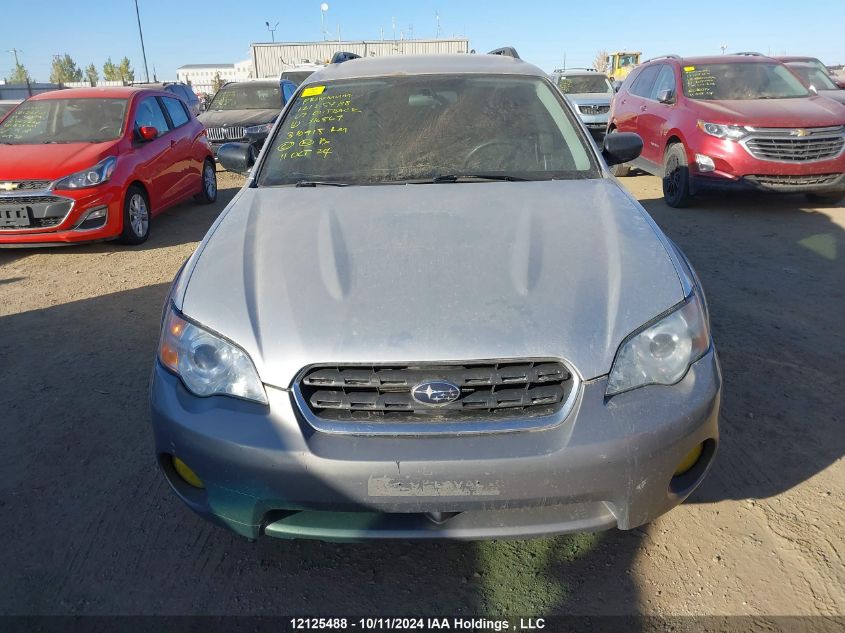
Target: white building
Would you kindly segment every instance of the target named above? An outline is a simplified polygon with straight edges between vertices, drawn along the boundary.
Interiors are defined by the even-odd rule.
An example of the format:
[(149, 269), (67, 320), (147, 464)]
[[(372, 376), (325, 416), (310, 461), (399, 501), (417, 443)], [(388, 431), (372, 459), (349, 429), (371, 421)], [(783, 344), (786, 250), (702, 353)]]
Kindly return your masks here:
[(261, 78), (278, 77), (282, 71), (307, 62), (322, 64), (328, 63), (334, 54), (339, 51), (351, 52), (364, 57), (376, 57), (392, 55), (417, 54), (470, 53), (469, 42), (465, 37), (453, 39), (377, 40), (257, 43), (250, 44), (252, 68), (256, 71), (254, 77)]
[(214, 93), (214, 84), (217, 76), (221, 82), (240, 81), (246, 80), (254, 77), (252, 59), (232, 64), (190, 64), (181, 66), (176, 72), (178, 81), (191, 85), (195, 93)]

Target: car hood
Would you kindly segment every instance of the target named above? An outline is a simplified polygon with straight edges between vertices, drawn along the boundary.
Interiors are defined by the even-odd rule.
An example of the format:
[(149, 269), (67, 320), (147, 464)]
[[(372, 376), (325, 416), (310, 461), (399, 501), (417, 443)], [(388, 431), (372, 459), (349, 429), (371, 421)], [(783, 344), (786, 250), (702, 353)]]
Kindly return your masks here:
[(609, 105), (612, 98), (612, 94), (602, 93), (583, 93), (581, 94), (570, 94), (566, 95), (569, 100), (577, 105), (588, 104), (594, 104)]
[(841, 106), (824, 97), (814, 96), (806, 98), (706, 101), (690, 101), (702, 119), (715, 123), (727, 124), (750, 125), (754, 127), (822, 127), (842, 125), (845, 121)]
[(819, 95), (826, 98), (832, 99), (840, 103), (845, 104), (845, 89), (830, 89), (826, 90), (820, 90)]
[(0, 145), (0, 181), (29, 180), (54, 180), (91, 167), (107, 156), (117, 154), (115, 147), (117, 140), (104, 143), (66, 143), (23, 145)]
[(201, 114), (198, 118), (206, 127), (241, 126), (246, 127), (270, 122), (278, 116), (281, 111), (281, 106), (277, 109), (258, 109), (236, 110), (226, 110), (220, 111), (210, 110)]
[(186, 315), (237, 342), (252, 356), (263, 382), (286, 389), (304, 366), (316, 363), (443, 361), (556, 356), (569, 361), (585, 380), (608, 373), (619, 344), (632, 331), (683, 299), (682, 286), (662, 239), (643, 210), (611, 179), (514, 183), (488, 183), (244, 189), (203, 244), (183, 289), (174, 293), (174, 302)]

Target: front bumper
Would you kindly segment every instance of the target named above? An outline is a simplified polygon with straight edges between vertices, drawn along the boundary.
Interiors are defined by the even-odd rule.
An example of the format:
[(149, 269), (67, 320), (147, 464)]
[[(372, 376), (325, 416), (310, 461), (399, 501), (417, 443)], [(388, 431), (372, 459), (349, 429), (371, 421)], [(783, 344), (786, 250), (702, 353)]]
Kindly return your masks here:
[[(684, 500), (705, 476), (717, 447), (721, 376), (713, 350), (692, 366), (686, 377), (675, 386), (649, 386), (605, 400), (606, 378), (586, 382), (571, 413), (560, 426), (542, 431), (442, 437), (384, 437), (329, 434), (314, 431), (296, 414), (289, 391), (267, 388), (270, 408), (225, 397), (198, 398), (187, 392), (178, 379), (156, 363), (151, 382), (152, 421), (159, 464), (176, 494), (197, 513), (246, 537), (270, 536), (338, 541), (389, 538), (416, 539), (456, 539), (517, 538), (613, 528), (630, 529), (656, 518)], [(203, 480), (205, 489), (192, 488), (176, 473), (170, 458), (175, 454)], [(686, 474), (673, 478), (677, 466), (695, 446), (706, 444), (701, 460)]]
[(840, 192), (845, 193), (845, 173), (836, 174), (804, 175), (752, 175), (741, 177), (734, 177), (727, 174), (710, 174), (694, 173), (692, 179), (692, 193), (713, 191), (720, 192), (747, 191), (758, 191), (772, 193), (818, 193), (822, 194)]
[[(75, 191), (45, 191), (33, 192), (31, 196), (2, 196), (1, 204), (15, 204), (15, 199), (54, 198), (65, 202), (48, 205), (20, 203), (27, 208), (32, 224), (28, 228), (6, 227), (0, 228), (0, 247), (30, 247), (51, 246), (67, 244), (97, 242), (116, 238), (122, 231), (123, 196), (121, 188), (113, 185)], [(100, 224), (95, 222), (95, 228), (84, 228), (79, 224), (91, 210), (106, 207), (105, 221)]]

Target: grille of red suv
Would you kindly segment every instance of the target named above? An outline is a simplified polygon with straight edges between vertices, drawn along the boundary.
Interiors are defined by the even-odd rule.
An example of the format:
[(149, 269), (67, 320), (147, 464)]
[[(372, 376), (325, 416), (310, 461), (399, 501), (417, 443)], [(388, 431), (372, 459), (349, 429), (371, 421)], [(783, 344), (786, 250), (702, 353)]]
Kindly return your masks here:
[(742, 142), (748, 151), (755, 157), (762, 160), (785, 162), (803, 162), (823, 160), (837, 157), (845, 146), (845, 128), (839, 126), (835, 127), (798, 129), (782, 129), (778, 128), (754, 129), (748, 138)]
[(786, 188), (808, 186), (820, 186), (832, 184), (843, 176), (835, 172), (834, 174), (811, 175), (761, 175), (747, 176), (747, 178), (762, 185), (768, 186), (773, 188), (780, 187)]
[(12, 181), (11, 185), (15, 185), (13, 191), (36, 190), (45, 190), (51, 182), (47, 180), (27, 180), (25, 181)]
[[(296, 386), (301, 396), (299, 404), (308, 410), (303, 412), (320, 419), (340, 422), (397, 423), (414, 422), (465, 422), (471, 420), (496, 420), (527, 419), (551, 415), (560, 410), (574, 387), (572, 373), (558, 361), (528, 359), (457, 364), (427, 363), (400, 365), (336, 365), (312, 367), (302, 374)], [(434, 406), (420, 403), (411, 396), (415, 386), (428, 381), (446, 381), (457, 387), (460, 393), (454, 401), (444, 405)]]

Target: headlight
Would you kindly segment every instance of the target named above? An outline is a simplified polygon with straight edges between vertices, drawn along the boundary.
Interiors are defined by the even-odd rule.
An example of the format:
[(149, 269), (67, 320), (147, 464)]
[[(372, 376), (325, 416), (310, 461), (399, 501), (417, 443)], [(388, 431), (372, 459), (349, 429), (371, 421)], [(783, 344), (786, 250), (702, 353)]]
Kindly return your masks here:
[(745, 127), (741, 126), (710, 123), (702, 121), (698, 121), (697, 126), (707, 134), (719, 138), (736, 141), (740, 140), (746, 136), (748, 132)]
[(108, 157), (92, 167), (66, 177), (58, 182), (55, 187), (57, 189), (76, 189), (97, 186), (109, 180), (113, 173), (117, 159), (114, 157)]
[(651, 384), (672, 385), (681, 380), (686, 374), (691, 364), (701, 358), (710, 347), (710, 336), (706, 317), (700, 300), (694, 292), (684, 303), (664, 317), (631, 336), (620, 347), (608, 379), (607, 395), (613, 395)]
[(166, 312), (161, 334), (158, 357), (162, 364), (180, 377), (186, 388), (197, 396), (226, 395), (267, 404), (266, 393), (251, 359), (244, 351), (232, 343), (180, 317), (170, 304)]
[(273, 126), (273, 122), (270, 123), (248, 127), (244, 130), (247, 135), (252, 135), (269, 134), (269, 133)]

